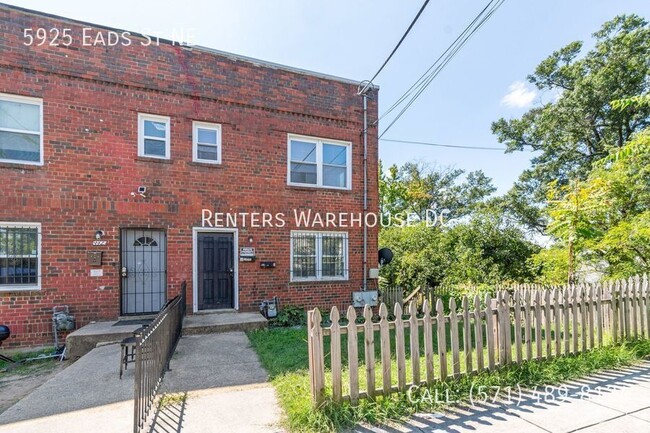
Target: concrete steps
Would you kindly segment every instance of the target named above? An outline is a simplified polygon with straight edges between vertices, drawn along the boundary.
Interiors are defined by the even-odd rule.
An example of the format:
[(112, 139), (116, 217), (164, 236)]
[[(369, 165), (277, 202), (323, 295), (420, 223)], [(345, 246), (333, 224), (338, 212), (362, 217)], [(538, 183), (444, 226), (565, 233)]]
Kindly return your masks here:
[(259, 313), (218, 312), (220, 313), (200, 314), (194, 314), (185, 318), (182, 331), (183, 335), (193, 335), (243, 331), (243, 332), (266, 328), (268, 324), (267, 319)]
[[(186, 316), (183, 325), (182, 335), (195, 335), (231, 332), (243, 332), (267, 328), (268, 321), (259, 313), (241, 313), (234, 311), (195, 314)], [(140, 324), (116, 325), (117, 321), (97, 322), (91, 323), (69, 334), (66, 339), (67, 355), (68, 359), (76, 359), (86, 354), (99, 345), (121, 342), (125, 338), (132, 336), (134, 331), (139, 328)]]

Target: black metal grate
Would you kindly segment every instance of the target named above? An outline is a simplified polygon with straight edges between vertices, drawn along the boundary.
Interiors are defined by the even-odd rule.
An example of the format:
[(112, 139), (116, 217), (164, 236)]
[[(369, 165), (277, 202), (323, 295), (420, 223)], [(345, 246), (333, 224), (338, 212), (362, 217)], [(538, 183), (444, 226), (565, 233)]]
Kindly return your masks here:
[(348, 275), (348, 233), (306, 232), (295, 231), (291, 235), (291, 280), (313, 280), (346, 279)]
[(28, 226), (0, 225), (0, 287), (5, 286), (33, 286), (38, 284), (39, 274), (39, 250), (40, 234), (37, 227), (33, 226)]
[(166, 300), (166, 233), (161, 230), (137, 229), (122, 229), (121, 236), (122, 314), (140, 314), (157, 313), (163, 306)]

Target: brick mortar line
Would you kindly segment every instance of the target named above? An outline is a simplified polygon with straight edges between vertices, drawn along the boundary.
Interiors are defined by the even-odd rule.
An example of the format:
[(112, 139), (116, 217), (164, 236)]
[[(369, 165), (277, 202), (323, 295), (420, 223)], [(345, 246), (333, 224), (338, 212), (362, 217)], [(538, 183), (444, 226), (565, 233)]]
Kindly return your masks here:
[[(266, 107), (252, 104), (226, 100), (206, 96), (202, 96), (167, 90), (151, 88), (136, 84), (128, 84), (107, 80), (102, 80), (72, 75), (60, 72), (49, 71), (36, 68), (32, 68), (2, 63), (0, 67), (5, 69), (18, 70), (30, 73), (39, 73), (61, 77), (74, 80), (104, 85), (114, 86), (119, 88), (143, 91), (148, 92), (154, 92), (160, 94), (185, 97), (196, 100), (210, 101), (240, 108), (250, 109), (311, 119), (328, 121), (344, 125), (351, 125), (362, 126), (363, 122), (340, 118), (336, 118), (309, 114), (275, 108)], [(376, 128), (373, 119), (369, 119), (369, 129)]]

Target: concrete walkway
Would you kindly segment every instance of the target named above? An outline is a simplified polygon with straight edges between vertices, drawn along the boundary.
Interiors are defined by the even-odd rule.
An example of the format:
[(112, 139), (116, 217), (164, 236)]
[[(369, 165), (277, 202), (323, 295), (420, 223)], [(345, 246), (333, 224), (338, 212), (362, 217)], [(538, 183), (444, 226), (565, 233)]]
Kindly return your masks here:
[[(181, 339), (171, 363), (171, 371), (166, 374), (162, 392), (175, 394), (168, 399), (154, 418), (150, 432), (181, 431), (185, 433), (206, 432), (236, 432), (268, 433), (282, 431), (277, 427), (281, 414), (273, 389), (267, 381), (267, 375), (243, 332), (221, 334), (186, 336)], [(68, 433), (84, 433), (96, 431), (121, 433), (131, 431), (133, 419), (133, 369), (131, 364), (122, 380), (118, 379), (120, 346), (112, 344), (94, 349), (0, 415), (0, 433), (48, 433), (52, 431), (64, 431)]]
[(540, 388), (536, 394), (531, 390), (525, 390), (520, 397), (514, 390), (511, 399), (503, 398), (492, 401), (494, 391), (489, 397), (487, 403), (482, 401), (470, 406), (458, 407), (445, 413), (417, 414), (404, 423), (381, 427), (359, 426), (353, 431), (361, 433), (433, 432), (480, 433), (567, 433), (571, 432), (592, 433), (637, 433), (650, 432), (650, 360), (640, 365), (620, 370), (604, 372), (579, 380), (568, 383), (563, 387)]

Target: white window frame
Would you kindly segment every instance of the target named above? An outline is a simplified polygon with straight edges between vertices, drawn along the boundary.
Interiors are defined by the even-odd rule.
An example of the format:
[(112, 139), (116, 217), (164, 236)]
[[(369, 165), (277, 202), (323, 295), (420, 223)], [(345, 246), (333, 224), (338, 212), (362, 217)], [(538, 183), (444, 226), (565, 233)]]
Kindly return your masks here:
[[(192, 140), (193, 146), (193, 162), (219, 165), (222, 161), (222, 143), (221, 124), (210, 123), (206, 122), (193, 121), (193, 136)], [(217, 154), (217, 160), (212, 160), (200, 159), (198, 156), (198, 128), (203, 129), (212, 130), (216, 131), (217, 143), (216, 142)], [(204, 146), (212, 146), (209, 144), (200, 144)]]
[[(290, 282), (297, 282), (332, 281), (347, 281), (349, 278), (348, 272), (349, 266), (349, 232), (316, 231), (310, 230), (292, 230), (290, 233)], [(316, 277), (294, 277), (294, 256), (294, 235), (314, 235), (316, 238), (315, 246), (316, 250)], [(342, 236), (344, 243), (344, 276), (322, 276), (322, 261), (323, 257), (322, 244), (323, 235), (337, 235)]]
[(41, 223), (29, 222), (14, 222), (0, 221), (0, 227), (15, 228), (35, 228), (37, 231), (37, 283), (32, 285), (8, 285), (0, 284), (0, 292), (30, 291), (41, 291), (41, 254), (42, 236)]
[[(155, 114), (138, 113), (138, 156), (147, 158), (151, 158), (167, 160), (171, 159), (170, 148), (171, 124), (171, 120), (169, 116), (153, 115)], [(149, 155), (144, 152), (145, 148), (144, 144), (145, 140), (144, 129), (144, 124), (145, 120), (157, 122), (164, 122), (166, 126), (165, 141), (165, 156), (153, 155)], [(159, 137), (149, 137), (152, 139), (162, 141)]]
[[(287, 143), (287, 184), (291, 186), (309, 187), (323, 189), (352, 190), (352, 142), (331, 139), (306, 136), (294, 134), (288, 134)], [(296, 140), (308, 142), (316, 144), (316, 157), (317, 179), (316, 184), (291, 182), (291, 141)], [(346, 169), (347, 185), (342, 187), (323, 185), (323, 144), (332, 144), (342, 146), (346, 146)]]
[[(40, 129), (39, 134), (40, 138), (39, 157), (40, 155), (39, 161), (30, 161), (10, 159), (0, 158), (0, 162), (4, 163), (19, 164), (43, 166), (44, 162), (44, 157), (43, 153), (44, 149), (43, 128), (43, 100), (40, 98), (29, 97), (4, 93), (0, 93), (0, 100), (4, 100), (9, 102), (26, 103), (24, 104), (39, 105), (39, 110), (40, 122), (39, 127)], [(17, 133), (22, 134), (36, 135), (34, 131), (30, 131), (24, 130), (0, 127), (0, 131)]]

